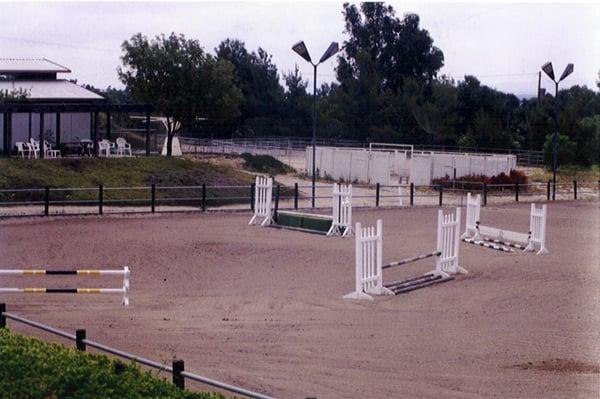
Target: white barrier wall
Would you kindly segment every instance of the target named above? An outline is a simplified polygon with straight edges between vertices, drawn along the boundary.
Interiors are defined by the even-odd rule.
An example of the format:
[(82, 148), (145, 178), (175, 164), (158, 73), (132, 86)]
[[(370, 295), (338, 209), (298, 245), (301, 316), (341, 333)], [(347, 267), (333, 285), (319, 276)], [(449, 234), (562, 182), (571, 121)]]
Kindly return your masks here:
[[(452, 179), (455, 168), (457, 177), (472, 174), (497, 175), (501, 173), (509, 173), (511, 169), (516, 169), (516, 155), (488, 155), (465, 153), (415, 152), (409, 158), (403, 151), (370, 151), (366, 149), (354, 149), (327, 147), (316, 147), (316, 168), (320, 177), (330, 177), (336, 180), (343, 179), (343, 181), (373, 184), (397, 185), (402, 177), (410, 177), (410, 181), (416, 185), (429, 185), (433, 179), (447, 175)], [(312, 168), (312, 147), (306, 147), (306, 174), (311, 176)]]

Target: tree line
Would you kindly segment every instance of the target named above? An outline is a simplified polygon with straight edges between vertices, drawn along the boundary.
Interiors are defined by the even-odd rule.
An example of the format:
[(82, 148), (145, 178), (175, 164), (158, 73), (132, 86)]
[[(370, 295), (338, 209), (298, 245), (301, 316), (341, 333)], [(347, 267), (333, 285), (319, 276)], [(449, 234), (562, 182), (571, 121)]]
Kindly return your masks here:
[[(335, 83), (320, 85), (316, 91), (318, 137), (413, 144), (452, 145), (537, 150), (548, 149), (553, 128), (554, 97), (547, 94), (531, 99), (522, 99), (484, 85), (474, 76), (466, 75), (460, 82), (439, 74), (444, 64), (444, 52), (436, 46), (428, 31), (421, 27), (418, 14), (407, 14), (399, 18), (392, 7), (383, 3), (363, 3), (355, 6), (347, 3), (343, 5), (345, 41), (337, 58)], [(226, 38), (209, 54), (198, 41), (180, 34), (162, 35), (150, 39), (139, 33), (122, 44), (122, 66), (117, 70), (126, 90), (109, 89), (103, 93), (118, 103), (130, 101), (151, 104), (169, 120), (169, 143), (179, 125), (187, 134), (204, 137), (312, 136), (312, 94), (298, 68), (281, 74), (266, 49), (248, 50), (243, 40)], [(582, 86), (574, 86), (559, 92), (559, 163), (600, 164), (600, 91)], [(290, 57), (296, 56), (290, 49)]]

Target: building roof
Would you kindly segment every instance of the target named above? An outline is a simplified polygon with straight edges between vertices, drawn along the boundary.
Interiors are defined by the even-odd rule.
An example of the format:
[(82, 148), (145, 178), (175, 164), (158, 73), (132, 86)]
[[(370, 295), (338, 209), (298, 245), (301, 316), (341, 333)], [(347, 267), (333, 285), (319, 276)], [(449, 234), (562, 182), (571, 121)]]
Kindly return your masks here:
[(79, 100), (83, 101), (96, 100), (104, 100), (104, 97), (66, 80), (44, 80), (40, 81), (26, 80), (21, 81), (0, 81), (0, 91), (9, 91), (22, 89), (28, 92), (28, 100), (33, 101), (72, 101)]
[(44, 58), (0, 58), (0, 73), (10, 74), (19, 73), (70, 73), (71, 70), (63, 66)]

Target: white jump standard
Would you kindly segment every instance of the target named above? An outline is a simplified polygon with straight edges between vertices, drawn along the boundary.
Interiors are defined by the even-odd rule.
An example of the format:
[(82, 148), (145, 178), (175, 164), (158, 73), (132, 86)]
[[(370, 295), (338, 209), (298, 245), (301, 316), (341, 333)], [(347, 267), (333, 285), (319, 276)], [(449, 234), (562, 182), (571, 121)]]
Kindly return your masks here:
[(79, 294), (122, 294), (122, 304), (129, 307), (129, 299), (128, 295), (130, 286), (130, 270), (127, 266), (120, 270), (92, 270), (88, 269), (76, 270), (55, 270), (33, 269), (0, 269), (0, 275), (10, 275), (33, 276), (52, 275), (56, 276), (60, 275), (64, 276), (68, 275), (85, 276), (122, 275), (123, 279), (122, 288), (16, 288), (0, 287), (0, 293), (56, 293)]
[(466, 226), (465, 231), (460, 238), (465, 242), (506, 252), (514, 252), (513, 248), (529, 252), (537, 251), (538, 255), (548, 253), (545, 243), (547, 209), (545, 204), (540, 209), (533, 203), (530, 210), (530, 225), (528, 233), (521, 233), (483, 225), (479, 222), (481, 197), (478, 195), (473, 198), (469, 192), (467, 199), (467, 205)]
[[(454, 279), (452, 275), (460, 273), (465, 274), (466, 270), (459, 266), (460, 220), (460, 208), (456, 208), (456, 214), (444, 214), (442, 210), (438, 210), (437, 251), (393, 262), (383, 265), (383, 224), (381, 220), (377, 221), (376, 227), (368, 227), (362, 228), (361, 224), (357, 222), (355, 232), (356, 236), (355, 241), (355, 290), (342, 298), (347, 299), (360, 299), (373, 300), (372, 295), (395, 295), (431, 285), (448, 281)], [(394, 267), (408, 264), (430, 257), (436, 257), (435, 269), (418, 277), (383, 285), (383, 270)]]
[(261, 219), (260, 224), (262, 226), (270, 225), (273, 221), (272, 206), (272, 197), (273, 179), (262, 176), (256, 176), (255, 189), (254, 210), (254, 214), (249, 223), (250, 226)]

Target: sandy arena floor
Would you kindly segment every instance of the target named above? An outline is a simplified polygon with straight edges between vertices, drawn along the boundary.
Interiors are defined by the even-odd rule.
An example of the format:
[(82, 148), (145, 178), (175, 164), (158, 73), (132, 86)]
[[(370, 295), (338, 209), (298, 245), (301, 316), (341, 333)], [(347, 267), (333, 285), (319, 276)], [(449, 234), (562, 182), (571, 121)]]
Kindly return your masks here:
[[(342, 295), (352, 291), (354, 274), (354, 240), (246, 226), (250, 214), (179, 214), (155, 216), (65, 218), (8, 220), (0, 223), (0, 249), (2, 268), (112, 268), (128, 265), (132, 268), (131, 308), (121, 308), (119, 296), (0, 294), (11, 312), (70, 331), (85, 327), (89, 338), (152, 359), (169, 362), (174, 358), (184, 358), (187, 370), (278, 397), (359, 398), (396, 397), (421, 398), (598, 398), (600, 393), (600, 250), (600, 205), (589, 202), (549, 203), (548, 255), (509, 254), (461, 243), (461, 265), (471, 272), (457, 280), (395, 297), (381, 297), (370, 303), (341, 300)], [(354, 220), (372, 225), (378, 217), (384, 220), (384, 261), (390, 261), (434, 250), (436, 208), (406, 209), (355, 211)], [(527, 232), (529, 203), (482, 208), (482, 223)], [(2, 280), (2, 286), (56, 286), (64, 280), (51, 277), (14, 277)], [(385, 275), (386, 280), (423, 273), (433, 268), (432, 258)], [(78, 286), (119, 286), (119, 278), (76, 280)], [(9, 327), (34, 336), (47, 336), (9, 320)]]

